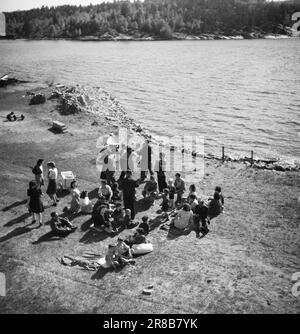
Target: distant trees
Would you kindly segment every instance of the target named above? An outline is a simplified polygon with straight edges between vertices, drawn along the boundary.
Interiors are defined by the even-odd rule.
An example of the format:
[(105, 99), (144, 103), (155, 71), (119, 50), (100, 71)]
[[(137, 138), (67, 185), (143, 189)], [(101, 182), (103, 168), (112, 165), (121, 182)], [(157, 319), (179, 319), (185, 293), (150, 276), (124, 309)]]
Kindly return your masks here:
[(271, 2), (263, 2), (253, 5), (248, 5), (246, 1), (242, 2), (234, 0), (146, 0), (142, 2), (137, 0), (133, 2), (125, 1), (115, 1), (111, 3), (102, 3), (97, 5), (81, 6), (68, 6), (50, 7), (44, 6), (39, 9), (6, 13), (7, 27), (8, 34), (23, 38), (76, 38), (82, 36), (100, 36), (106, 33), (114, 34), (123, 33), (131, 35), (140, 34), (148, 34), (167, 39), (172, 38), (173, 32), (179, 32), (189, 34), (214, 33), (229, 34), (246, 33), (256, 29), (267, 33), (272, 32), (278, 32), (280, 25), (291, 25), (290, 14), (296, 11), (300, 11), (300, 6), (286, 2), (279, 3)]

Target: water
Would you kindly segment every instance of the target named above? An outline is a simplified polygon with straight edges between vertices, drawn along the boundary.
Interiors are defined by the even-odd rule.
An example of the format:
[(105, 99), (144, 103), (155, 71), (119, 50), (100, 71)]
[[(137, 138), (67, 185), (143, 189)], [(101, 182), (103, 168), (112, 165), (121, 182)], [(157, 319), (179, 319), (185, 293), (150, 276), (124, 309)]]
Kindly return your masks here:
[(156, 136), (171, 136), (185, 134), (193, 134), (204, 136), (206, 153), (221, 154), (221, 148), (224, 144), (228, 155), (249, 156), (252, 149), (257, 157), (269, 157), (280, 156), (286, 159), (300, 159), (300, 57), (300, 39), (278, 40), (206, 41), (124, 42), (21, 41), (0, 41), (0, 71), (22, 79), (38, 81), (54, 80), (61, 83), (100, 86), (114, 94), (126, 108), (128, 113)]

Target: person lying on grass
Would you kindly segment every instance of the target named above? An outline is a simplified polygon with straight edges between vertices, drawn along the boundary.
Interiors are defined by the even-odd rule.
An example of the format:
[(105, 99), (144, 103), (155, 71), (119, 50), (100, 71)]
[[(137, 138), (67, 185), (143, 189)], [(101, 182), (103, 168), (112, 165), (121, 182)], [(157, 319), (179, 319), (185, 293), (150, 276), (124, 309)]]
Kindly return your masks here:
[(185, 203), (182, 208), (183, 209), (180, 209), (175, 217), (172, 221), (170, 225), (170, 227), (174, 226), (176, 228), (182, 230), (184, 230), (191, 226), (193, 223), (193, 213), (189, 204)]
[(73, 226), (71, 222), (66, 218), (59, 217), (57, 213), (56, 212), (52, 212), (51, 215), (51, 219), (50, 226), (52, 231), (55, 235), (62, 236), (66, 236), (69, 234), (74, 232), (77, 228), (78, 227)]
[(143, 228), (137, 228), (136, 233), (135, 231), (134, 235), (127, 237), (124, 241), (127, 245), (131, 247), (134, 245), (136, 245), (148, 243), (148, 241), (145, 236), (145, 232)]

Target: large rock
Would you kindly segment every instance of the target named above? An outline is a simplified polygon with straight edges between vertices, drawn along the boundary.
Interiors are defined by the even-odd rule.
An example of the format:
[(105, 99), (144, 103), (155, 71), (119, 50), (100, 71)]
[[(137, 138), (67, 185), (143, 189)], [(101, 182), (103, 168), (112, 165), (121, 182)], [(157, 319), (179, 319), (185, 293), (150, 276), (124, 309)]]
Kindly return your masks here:
[(30, 101), (29, 105), (35, 105), (42, 104), (46, 102), (46, 98), (44, 94), (37, 94), (33, 96)]

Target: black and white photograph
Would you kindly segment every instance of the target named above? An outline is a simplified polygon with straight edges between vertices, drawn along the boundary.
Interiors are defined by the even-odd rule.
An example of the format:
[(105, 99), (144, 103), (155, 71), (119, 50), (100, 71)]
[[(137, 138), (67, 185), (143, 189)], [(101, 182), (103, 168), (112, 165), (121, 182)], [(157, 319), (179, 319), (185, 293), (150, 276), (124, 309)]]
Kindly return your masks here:
[(201, 329), (201, 315), (230, 314), (300, 314), (300, 0), (136, 0), (132, 1), (70, 0), (0, 0), (0, 315), (17, 314), (93, 315), (99, 329), (124, 329), (128, 332), (144, 329)]

